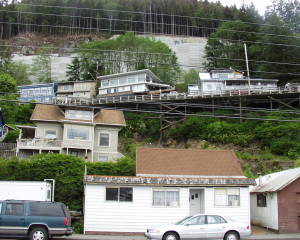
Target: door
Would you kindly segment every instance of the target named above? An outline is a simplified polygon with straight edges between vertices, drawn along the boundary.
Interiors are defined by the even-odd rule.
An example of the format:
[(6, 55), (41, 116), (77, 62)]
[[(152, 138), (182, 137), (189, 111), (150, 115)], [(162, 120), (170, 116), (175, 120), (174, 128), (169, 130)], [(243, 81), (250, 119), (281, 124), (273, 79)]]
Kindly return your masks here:
[(181, 239), (205, 239), (207, 238), (205, 226), (205, 220), (206, 216), (204, 215), (199, 215), (201, 216), (197, 216), (189, 220), (189, 221), (186, 225), (182, 226), (182, 230)]
[(205, 231), (208, 239), (223, 239), (224, 236), (227, 230), (227, 224), (225, 220), (220, 216), (214, 215), (207, 215), (207, 223), (205, 226)]
[(190, 215), (196, 215), (194, 214), (204, 213), (203, 209), (204, 199), (204, 190), (202, 189), (190, 189)]
[(25, 225), (24, 207), (24, 203), (9, 202), (5, 202), (7, 203), (2, 208), (3, 211), (1, 217), (2, 215), (2, 227), (0, 231), (1, 236), (2, 235), (15, 235), (13, 236), (20, 235), (24, 235), (25, 233), (24, 225)]

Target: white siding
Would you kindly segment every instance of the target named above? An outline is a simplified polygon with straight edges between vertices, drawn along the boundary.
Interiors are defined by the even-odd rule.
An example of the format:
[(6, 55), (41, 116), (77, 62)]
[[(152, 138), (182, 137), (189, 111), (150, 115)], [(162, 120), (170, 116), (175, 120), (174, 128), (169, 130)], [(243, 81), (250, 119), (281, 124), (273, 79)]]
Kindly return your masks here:
[[(148, 227), (168, 224), (176, 222), (182, 218), (189, 215), (189, 188), (185, 187), (180, 188), (180, 207), (156, 207), (152, 206), (152, 186), (133, 186), (133, 202), (109, 202), (105, 201), (105, 185), (87, 184), (85, 191), (85, 206), (84, 231), (105, 232), (144, 232)], [(205, 192), (204, 197), (205, 201), (204, 205), (206, 214), (222, 214), (234, 220), (244, 222), (250, 225), (250, 203), (249, 188), (247, 187), (240, 188), (240, 206), (236, 207), (216, 207), (214, 204), (214, 188), (205, 188)]]
[(206, 188), (205, 191), (205, 213), (208, 214), (220, 214), (228, 217), (236, 221), (243, 222), (250, 225), (250, 197), (249, 188), (247, 187), (242, 187), (244, 188), (240, 188), (240, 206), (233, 206), (223, 207), (215, 206), (214, 199), (214, 188)]
[(149, 227), (156, 225), (162, 225), (176, 222), (189, 214), (189, 188), (180, 188), (180, 207), (152, 207), (152, 187), (142, 186), (133, 186), (133, 202), (105, 202), (105, 186), (92, 184), (94, 185), (86, 185), (85, 200), (85, 216), (84, 221), (85, 231), (122, 232), (144, 232)]
[(257, 207), (257, 194), (251, 194), (251, 199), (250, 197), (251, 203), (251, 223), (255, 225), (259, 225), (268, 228), (270, 228), (275, 230), (279, 230), (278, 223), (278, 214), (277, 193), (268, 193), (266, 197), (267, 206), (265, 207)]

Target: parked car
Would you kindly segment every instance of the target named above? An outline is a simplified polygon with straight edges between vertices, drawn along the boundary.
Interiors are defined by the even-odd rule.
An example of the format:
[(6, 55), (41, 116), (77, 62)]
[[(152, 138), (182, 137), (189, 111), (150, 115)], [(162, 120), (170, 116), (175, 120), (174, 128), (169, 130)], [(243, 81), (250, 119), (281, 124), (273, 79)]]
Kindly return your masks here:
[(236, 222), (224, 216), (216, 215), (211, 215), (199, 214), (197, 215), (189, 216), (185, 218), (174, 224), (170, 225), (152, 228), (147, 229), (144, 235), (148, 239), (163, 240), (198, 239), (216, 239), (233, 240), (237, 240), (243, 237), (247, 237), (251, 235), (251, 231), (249, 225), (242, 223)]
[(36, 201), (14, 200), (6, 200), (4, 201), (0, 201), (0, 238), (29, 238), (29, 240), (47, 240), (54, 236), (72, 235), (73, 231), (71, 227), (71, 216), (66, 206), (62, 203), (56, 202)]

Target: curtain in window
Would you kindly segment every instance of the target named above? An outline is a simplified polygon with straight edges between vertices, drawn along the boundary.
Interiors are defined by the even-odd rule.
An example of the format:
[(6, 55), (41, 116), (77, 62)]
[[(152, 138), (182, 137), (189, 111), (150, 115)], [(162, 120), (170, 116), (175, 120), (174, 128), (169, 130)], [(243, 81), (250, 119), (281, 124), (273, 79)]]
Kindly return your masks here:
[(163, 206), (165, 203), (165, 191), (153, 191), (153, 206)]

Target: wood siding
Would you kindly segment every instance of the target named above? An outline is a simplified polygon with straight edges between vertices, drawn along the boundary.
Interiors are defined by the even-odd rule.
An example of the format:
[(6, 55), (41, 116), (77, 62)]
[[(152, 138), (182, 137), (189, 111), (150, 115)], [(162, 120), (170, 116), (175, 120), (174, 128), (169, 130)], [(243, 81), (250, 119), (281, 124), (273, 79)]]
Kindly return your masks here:
[[(85, 197), (84, 210), (85, 208), (84, 231), (85, 234), (122, 233), (142, 233), (148, 228), (153, 226), (170, 224), (176, 222), (182, 218), (189, 215), (189, 211), (190, 207), (189, 202), (189, 194), (190, 188), (186, 187), (173, 187), (180, 190), (179, 196), (180, 198), (180, 205), (176, 207), (156, 207), (152, 206), (152, 186), (133, 186), (133, 202), (114, 202), (105, 201), (105, 186), (97, 184), (85, 184)], [(205, 188), (204, 196), (205, 202), (205, 213), (218, 214), (223, 214), (237, 221), (241, 221), (246, 223), (250, 223), (250, 209), (249, 190), (247, 186), (240, 189), (241, 199), (241, 203), (239, 207), (218, 207), (214, 206), (214, 187), (209, 188)], [(121, 186), (126, 187), (126, 185)]]
[(250, 205), (251, 213), (251, 222), (253, 225), (257, 225), (278, 231), (278, 206), (277, 195), (276, 191), (271, 193), (267, 193), (266, 196), (266, 207), (258, 207), (257, 204), (257, 194), (251, 194), (251, 207)]
[(282, 190), (278, 192), (278, 200), (279, 222), (279, 232), (282, 233), (299, 233), (300, 231), (300, 196), (299, 198), (300, 190), (300, 178), (297, 179)]

